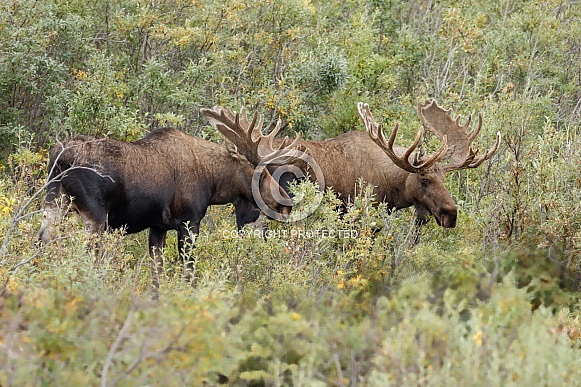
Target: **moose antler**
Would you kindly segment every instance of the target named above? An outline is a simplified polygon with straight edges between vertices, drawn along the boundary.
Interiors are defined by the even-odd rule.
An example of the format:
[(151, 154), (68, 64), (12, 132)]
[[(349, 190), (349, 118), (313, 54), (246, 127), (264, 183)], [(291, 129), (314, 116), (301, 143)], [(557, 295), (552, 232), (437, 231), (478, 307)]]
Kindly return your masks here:
[(453, 149), (450, 159), (450, 164), (444, 166), (444, 171), (449, 171), (470, 168), (476, 168), (497, 152), (501, 139), (500, 132), (497, 132), (497, 137), (494, 146), (481, 155), (477, 155), (478, 149), (474, 150), (471, 146), (472, 142), (478, 134), (482, 126), (482, 115), (478, 113), (478, 126), (468, 133), (467, 131), (472, 119), (472, 115), (469, 115), (464, 125), (460, 125), (460, 115), (453, 119), (451, 113), (451, 109), (446, 110), (438, 105), (435, 100), (429, 101), (428, 99), (424, 104), (418, 103), (418, 113), (423, 124), (440, 139), (447, 137), (449, 143)]
[(381, 147), (390, 159), (399, 167), (411, 173), (420, 173), (430, 168), (435, 163), (445, 156), (448, 149), (446, 136), (440, 139), (442, 143), (439, 149), (433, 154), (427, 160), (420, 164), (419, 161), (419, 152), (414, 162), (409, 161), (410, 155), (415, 151), (423, 136), (424, 131), (423, 126), (418, 132), (412, 145), (404, 152), (403, 156), (398, 156), (394, 150), (393, 147), (399, 127), (399, 123), (396, 124), (392, 133), (387, 143), (382, 130), (382, 125), (377, 123), (373, 117), (367, 104), (360, 102), (358, 104), (358, 112), (370, 137), (377, 145)]
[(282, 158), (287, 161), (293, 159), (299, 151), (296, 148), (302, 137), (301, 131), (292, 142), (287, 136), (277, 147), (274, 143), (274, 139), (280, 130), (281, 126), (281, 120), (279, 119), (274, 129), (266, 136), (262, 134), (263, 115), (258, 116), (258, 112), (255, 112), (251, 122), (247, 118), (246, 111), (243, 107), (240, 113), (234, 112), (227, 108), (217, 106), (212, 109), (202, 108), (200, 111), (209, 121), (216, 128), (231, 142), (235, 145), (240, 152), (252, 163), (256, 165), (265, 160)]

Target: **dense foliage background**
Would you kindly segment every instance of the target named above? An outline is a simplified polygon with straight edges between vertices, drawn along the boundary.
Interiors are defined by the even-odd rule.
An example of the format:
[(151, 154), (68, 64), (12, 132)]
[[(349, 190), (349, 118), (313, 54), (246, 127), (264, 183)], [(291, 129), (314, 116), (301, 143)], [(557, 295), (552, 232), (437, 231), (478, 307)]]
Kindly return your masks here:
[[(581, 137), (581, 8), (577, 1), (333, 0), (248, 1), (244, 0), (106, 0), (1, 0), (0, 9), (0, 385), (156, 384), (309, 385), (580, 385), (581, 325), (579, 319), (581, 280)], [(286, 135), (301, 130), (311, 140), (331, 137), (348, 130), (362, 130), (355, 104), (360, 101), (369, 103), (376, 118), (388, 128), (401, 122), (400, 143), (409, 145), (419, 126), (415, 104), (431, 97), (462, 115), (482, 111), (485, 122), (478, 142), (483, 149), (491, 145), (498, 130), (504, 138), (496, 157), (478, 169), (451, 173), (446, 181), (460, 209), (458, 228), (444, 231), (432, 222), (423, 229), (420, 244), (412, 245), (413, 211), (389, 214), (364, 193), (346, 216), (339, 218), (334, 197), (329, 192), (320, 208), (304, 222), (287, 225), (270, 222), (268, 227), (293, 237), (231, 239), (235, 223), (228, 207), (211, 208), (195, 245), (197, 288), (186, 286), (176, 257), (175, 236), (166, 252), (166, 270), (159, 303), (150, 301), (146, 235), (106, 235), (98, 257), (86, 252), (86, 236), (78, 218), (70, 215), (58, 224), (60, 237), (47, 247), (36, 244), (48, 150), (57, 140), (73, 134), (90, 134), (134, 141), (158, 126), (170, 125), (220, 143), (221, 137), (200, 117), (199, 108), (217, 105), (260, 111), (271, 124), (281, 117)], [(299, 238), (304, 230), (350, 230), (357, 238)], [(303, 195), (314, 195), (314, 188), (307, 184), (297, 187)]]

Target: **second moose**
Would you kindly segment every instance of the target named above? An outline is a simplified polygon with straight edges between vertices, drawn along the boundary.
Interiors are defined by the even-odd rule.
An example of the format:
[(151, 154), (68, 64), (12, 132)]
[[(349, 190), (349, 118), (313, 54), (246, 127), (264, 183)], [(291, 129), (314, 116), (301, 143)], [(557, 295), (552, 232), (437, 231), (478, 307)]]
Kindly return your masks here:
[[(457, 207), (444, 181), (444, 173), (453, 170), (477, 167), (494, 155), (501, 141), (500, 132), (492, 148), (480, 155), (470, 146), (482, 127), (482, 116), (478, 114), (478, 125), (472, 132), (467, 132), (472, 116), (461, 126), (459, 122), (460, 118), (452, 119), (451, 110), (445, 110), (433, 100), (418, 104), (418, 114), (423, 125), (418, 132), (412, 145), (408, 148), (393, 146), (399, 128), (397, 124), (387, 141), (380, 125), (375, 121), (367, 104), (358, 103), (359, 114), (367, 132), (351, 131), (334, 138), (321, 141), (300, 140), (297, 144), (299, 148), (308, 152), (316, 162), (322, 173), (325, 181), (317, 181), (321, 189), (331, 188), (346, 205), (356, 196), (359, 179), (374, 187), (374, 194), (378, 201), (387, 203), (388, 208), (399, 209), (414, 206), (419, 226), (426, 222), (429, 215), (433, 215), (439, 225), (446, 228), (456, 227)], [(250, 122), (231, 110), (217, 106), (212, 110), (206, 109), (202, 114), (213, 117), (210, 121), (248, 158), (252, 159), (256, 150), (248, 140), (256, 130), (256, 117)], [(418, 147), (424, 133), (424, 127), (432, 132), (441, 140), (441, 147), (430, 156)], [(290, 162), (312, 179), (316, 176), (311, 165), (297, 159)], [(276, 138), (272, 141), (275, 147), (283, 143), (283, 139)], [(262, 116), (258, 126), (262, 123)]]

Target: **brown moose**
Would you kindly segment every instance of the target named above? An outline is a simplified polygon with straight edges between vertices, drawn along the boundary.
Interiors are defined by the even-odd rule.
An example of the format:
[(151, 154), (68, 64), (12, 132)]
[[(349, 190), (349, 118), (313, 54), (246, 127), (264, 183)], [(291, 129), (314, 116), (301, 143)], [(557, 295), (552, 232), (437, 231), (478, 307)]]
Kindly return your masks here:
[[(425, 131), (422, 126), (410, 148), (393, 147), (398, 128), (397, 124), (386, 142), (381, 126), (374, 119), (367, 104), (359, 103), (358, 110), (367, 132), (351, 131), (334, 138), (318, 141), (299, 140), (297, 146), (311, 155), (324, 175), (324, 182), (318, 181), (320, 188), (325, 189), (331, 187), (347, 206), (354, 196), (360, 179), (374, 187), (374, 194), (378, 201), (387, 203), (389, 208), (398, 209), (414, 206), (419, 226), (426, 222), (429, 214), (433, 215), (439, 225), (446, 228), (456, 227), (457, 207), (444, 183), (444, 173), (453, 170), (478, 167), (496, 152), (501, 141), (500, 132), (493, 147), (480, 156), (470, 147), (482, 126), (482, 115), (478, 115), (478, 125), (471, 133), (467, 133), (472, 115), (463, 126), (459, 124), (460, 116), (453, 120), (450, 110), (443, 109), (433, 100), (418, 105), (418, 113), (424, 126), (440, 139), (442, 145), (435, 153), (428, 155), (417, 149)], [(256, 147), (250, 146), (248, 139), (260, 134), (263, 118), (257, 122), (257, 113), (251, 122), (247, 120), (244, 110), (240, 114), (218, 106), (213, 109), (203, 109), (202, 113), (210, 118), (210, 122), (238, 147), (239, 151), (251, 160), (254, 156)], [(293, 163), (312, 179), (316, 175), (313, 166), (296, 159)], [(285, 140), (276, 138), (272, 142), (274, 148), (283, 144)], [(296, 177), (283, 176), (287, 181)], [(288, 188), (281, 180), (281, 187)], [(443, 164), (447, 159), (451, 162)]]

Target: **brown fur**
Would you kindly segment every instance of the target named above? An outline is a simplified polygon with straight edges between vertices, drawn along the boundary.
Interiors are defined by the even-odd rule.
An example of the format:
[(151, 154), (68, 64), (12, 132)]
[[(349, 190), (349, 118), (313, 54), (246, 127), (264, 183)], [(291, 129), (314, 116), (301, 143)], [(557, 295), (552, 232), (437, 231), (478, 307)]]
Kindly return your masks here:
[[(396, 166), (380, 147), (371, 140), (366, 132), (358, 131), (351, 131), (334, 138), (321, 141), (313, 141), (303, 140), (299, 143), (302, 149), (306, 149), (320, 167), (324, 177), (324, 188), (331, 188), (347, 204), (355, 197), (358, 182), (360, 178), (367, 184), (374, 186), (374, 193), (377, 201), (387, 203), (389, 208), (399, 209), (414, 206), (420, 222), (424, 222), (428, 214), (433, 214), (439, 224), (445, 227), (455, 227), (457, 209), (451, 195), (444, 185), (444, 176), (441, 165), (437, 163), (428, 171), (421, 173), (410, 173)], [(306, 168), (305, 163), (298, 162), (298, 166), (313, 178), (315, 172)], [(403, 154), (405, 148), (395, 147), (396, 152)], [(283, 139), (277, 139), (279, 144)]]
[[(101, 232), (109, 228), (115, 229), (122, 228), (128, 233), (134, 233), (149, 228), (149, 244), (151, 254), (159, 258), (155, 251), (164, 248), (167, 230), (175, 229), (178, 233), (178, 246), (184, 259), (187, 236), (199, 233), (199, 225), (209, 205), (234, 203), (238, 227), (256, 220), (260, 213), (252, 195), (251, 184), (255, 166), (239, 154), (234, 154), (225, 147), (169, 128), (156, 130), (141, 140), (132, 143), (82, 136), (71, 138), (51, 149), (49, 168), (49, 181), (46, 199), (46, 214), (38, 236), (45, 242), (50, 239), (51, 224), (58, 209), (57, 203), (60, 196), (72, 198), (72, 206), (83, 218), (87, 230), (92, 233)], [(290, 199), (266, 170), (262, 176), (260, 190), (264, 202), (282, 216), (288, 216), (290, 209)], [(271, 192), (278, 192), (287, 202), (279, 203), (272, 197)]]

